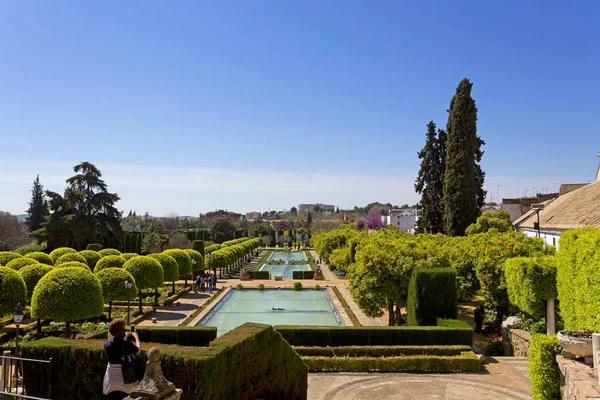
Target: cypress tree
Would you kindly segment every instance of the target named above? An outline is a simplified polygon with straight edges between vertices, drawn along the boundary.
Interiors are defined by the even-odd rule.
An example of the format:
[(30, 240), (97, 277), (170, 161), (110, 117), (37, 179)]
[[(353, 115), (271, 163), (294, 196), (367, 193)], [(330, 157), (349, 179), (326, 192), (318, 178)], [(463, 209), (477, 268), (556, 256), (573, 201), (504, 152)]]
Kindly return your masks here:
[(37, 176), (33, 183), (32, 194), (32, 198), (27, 211), (26, 224), (27, 227), (30, 232), (41, 228), (42, 224), (45, 220), (45, 216), (49, 214), (47, 200), (46, 202), (44, 191), (38, 175)]
[(477, 110), (475, 102), (471, 96), (472, 83), (466, 78), (460, 82), (450, 103), (449, 115), (447, 125), (445, 169), (443, 187), (444, 229), (446, 233), (452, 236), (464, 235), (466, 227), (475, 222), (480, 213), (486, 193), (483, 189), (485, 175), (479, 164), (483, 155), (480, 147), (485, 144), (477, 134)]
[(422, 214), (417, 223), (417, 232), (422, 233), (426, 232), (433, 233), (439, 233), (443, 232), (443, 209), (442, 205), (443, 189), (443, 182), (445, 166), (445, 150), (446, 134), (443, 130), (438, 130), (436, 135), (436, 127), (434, 122), (431, 120), (427, 126), (426, 141), (424, 148), (417, 154), (421, 161), (421, 165), (415, 185), (415, 189), (417, 193), (421, 194), (421, 202)]

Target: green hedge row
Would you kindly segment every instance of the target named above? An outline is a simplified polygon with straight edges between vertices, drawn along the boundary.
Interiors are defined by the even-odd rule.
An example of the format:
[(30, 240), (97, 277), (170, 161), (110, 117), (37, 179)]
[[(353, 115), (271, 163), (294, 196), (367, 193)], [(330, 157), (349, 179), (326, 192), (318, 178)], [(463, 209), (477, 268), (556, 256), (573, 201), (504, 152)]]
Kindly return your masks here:
[(412, 274), (409, 286), (407, 304), (408, 324), (416, 326), (437, 326), (437, 318), (452, 319), (456, 319), (458, 315), (458, 298), (457, 277), (456, 268), (416, 268)]
[(121, 240), (123, 253), (131, 253), (142, 254), (142, 242), (145, 235), (144, 233), (130, 232), (124, 232)]
[(181, 346), (206, 346), (217, 337), (217, 327), (180, 327), (176, 326), (162, 327), (155, 327), (141, 326), (136, 328), (141, 342), (148, 342), (166, 344), (175, 344)]
[(318, 357), (392, 357), (421, 355), (454, 356), (459, 355), (463, 352), (468, 352), (472, 350), (471, 347), (462, 345), (455, 345), (453, 346), (351, 346), (329, 347), (297, 346), (293, 346), (294, 350), (301, 356)]
[(293, 271), (292, 275), (293, 279), (313, 279), (314, 277), (315, 271), (313, 270), (309, 271)]
[(532, 398), (537, 400), (556, 399), (560, 398), (560, 374), (556, 358), (561, 352), (562, 348), (557, 339), (556, 335), (535, 334), (531, 339), (528, 356), (529, 364), (529, 374), (531, 382), (531, 386)]
[[(186, 347), (162, 344), (143, 344), (140, 358), (143, 366), (147, 362), (146, 353), (152, 346), (160, 349), (162, 371), (167, 379), (183, 390), (182, 400), (209, 399), (253, 399), (257, 398), (274, 399), (307, 399), (307, 369), (301, 359), (270, 325), (246, 323), (215, 340), (207, 347)], [(54, 338), (48, 338), (24, 344), (20, 349), (25, 358), (46, 359), (53, 358), (52, 375), (52, 400), (91, 399), (102, 399), (102, 382), (107, 363), (102, 340), (69, 340)], [(45, 397), (47, 388), (42, 386), (36, 377), (43, 372), (36, 363), (23, 363), (23, 369), (25, 389), (29, 396)]]
[(539, 318), (545, 316), (546, 312), (546, 303), (548, 299), (557, 299), (556, 278), (557, 269), (555, 257), (517, 257), (506, 260), (504, 266), (504, 270), (507, 290), (510, 303), (514, 305), (524, 312), (531, 315)]
[(478, 372), (480, 369), (480, 362), (472, 351), (469, 351), (457, 356), (437, 356), (419, 355), (399, 357), (302, 357), (302, 360), (308, 368), (310, 372), (456, 372), (460, 371), (473, 372)]
[(424, 326), (374, 327), (363, 326), (359, 327), (301, 326), (279, 325), (274, 328), (293, 346), (360, 346), (421, 345), (472, 345), (473, 337), (472, 328), (464, 321), (440, 319), (436, 327)]
[(268, 271), (248, 271), (250, 279), (263, 280), (269, 280), (270, 278), (270, 272)]

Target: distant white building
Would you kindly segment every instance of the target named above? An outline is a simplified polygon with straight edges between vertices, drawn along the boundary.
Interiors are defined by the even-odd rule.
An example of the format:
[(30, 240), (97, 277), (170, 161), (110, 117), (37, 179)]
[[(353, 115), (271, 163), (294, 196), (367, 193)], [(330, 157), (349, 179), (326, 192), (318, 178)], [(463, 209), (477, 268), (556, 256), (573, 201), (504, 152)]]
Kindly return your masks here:
[(388, 225), (392, 225), (397, 226), (399, 230), (411, 233), (415, 233), (416, 224), (418, 220), (422, 213), (422, 210), (418, 209), (391, 209), (387, 216), (382, 216), (382, 220)]
[(318, 203), (314, 204), (299, 204), (298, 206), (298, 210), (302, 210), (315, 211), (315, 209), (317, 209), (321, 211), (324, 211), (335, 212), (335, 205), (329, 205)]

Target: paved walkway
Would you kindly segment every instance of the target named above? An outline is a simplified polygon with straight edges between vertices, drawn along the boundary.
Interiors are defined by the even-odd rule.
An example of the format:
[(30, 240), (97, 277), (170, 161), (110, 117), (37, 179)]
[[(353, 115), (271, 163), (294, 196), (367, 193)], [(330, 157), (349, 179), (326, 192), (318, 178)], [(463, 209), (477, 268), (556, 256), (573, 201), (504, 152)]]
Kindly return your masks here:
[(315, 251), (311, 250), (310, 252), (318, 266), (321, 268), (325, 280), (330, 281), (336, 281), (341, 280), (330, 270), (328, 265), (324, 263), (318, 263), (319, 257)]
[[(164, 307), (166, 306), (157, 307), (156, 311), (147, 318), (138, 324), (140, 326), (178, 326), (190, 315), (204, 304), (211, 296), (209, 292), (195, 294), (194, 292), (183, 294), (176, 303), (179, 302), (179, 306), (176, 305)], [(156, 323), (152, 323), (152, 318), (156, 318)]]
[(382, 324), (379, 318), (371, 318), (365, 315), (363, 311), (359, 307), (352, 298), (349, 287), (348, 288), (347, 283), (336, 285), (340, 293), (344, 298), (348, 304), (348, 305), (359, 321), (362, 326), (381, 326)]

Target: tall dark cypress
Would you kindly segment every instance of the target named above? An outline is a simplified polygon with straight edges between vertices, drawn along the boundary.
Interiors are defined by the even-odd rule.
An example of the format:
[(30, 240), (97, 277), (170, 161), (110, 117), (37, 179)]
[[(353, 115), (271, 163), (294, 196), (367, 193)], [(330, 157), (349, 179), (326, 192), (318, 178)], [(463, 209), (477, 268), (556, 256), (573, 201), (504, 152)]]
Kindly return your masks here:
[(443, 232), (443, 210), (442, 205), (445, 152), (446, 133), (442, 130), (438, 130), (436, 135), (436, 127), (434, 122), (431, 120), (427, 126), (426, 141), (424, 148), (417, 154), (421, 161), (421, 165), (415, 185), (415, 189), (417, 193), (421, 194), (421, 199), (420, 203), (422, 210), (422, 214), (417, 223), (417, 232), (422, 233), (426, 232), (433, 233), (438, 233)]
[(486, 193), (483, 189), (485, 175), (479, 163), (483, 155), (481, 148), (485, 143), (477, 134), (477, 110), (475, 102), (471, 96), (472, 83), (466, 78), (460, 82), (450, 103), (447, 131), (445, 170), (443, 187), (444, 229), (445, 233), (454, 236), (464, 235), (465, 230), (470, 224), (475, 222), (480, 213)]
[(33, 187), (31, 191), (32, 195), (32, 198), (27, 211), (27, 215), (25, 223), (30, 232), (41, 228), (42, 224), (45, 220), (45, 216), (49, 215), (48, 205), (45, 196), (43, 186), (40, 181), (38, 174), (33, 183)]

